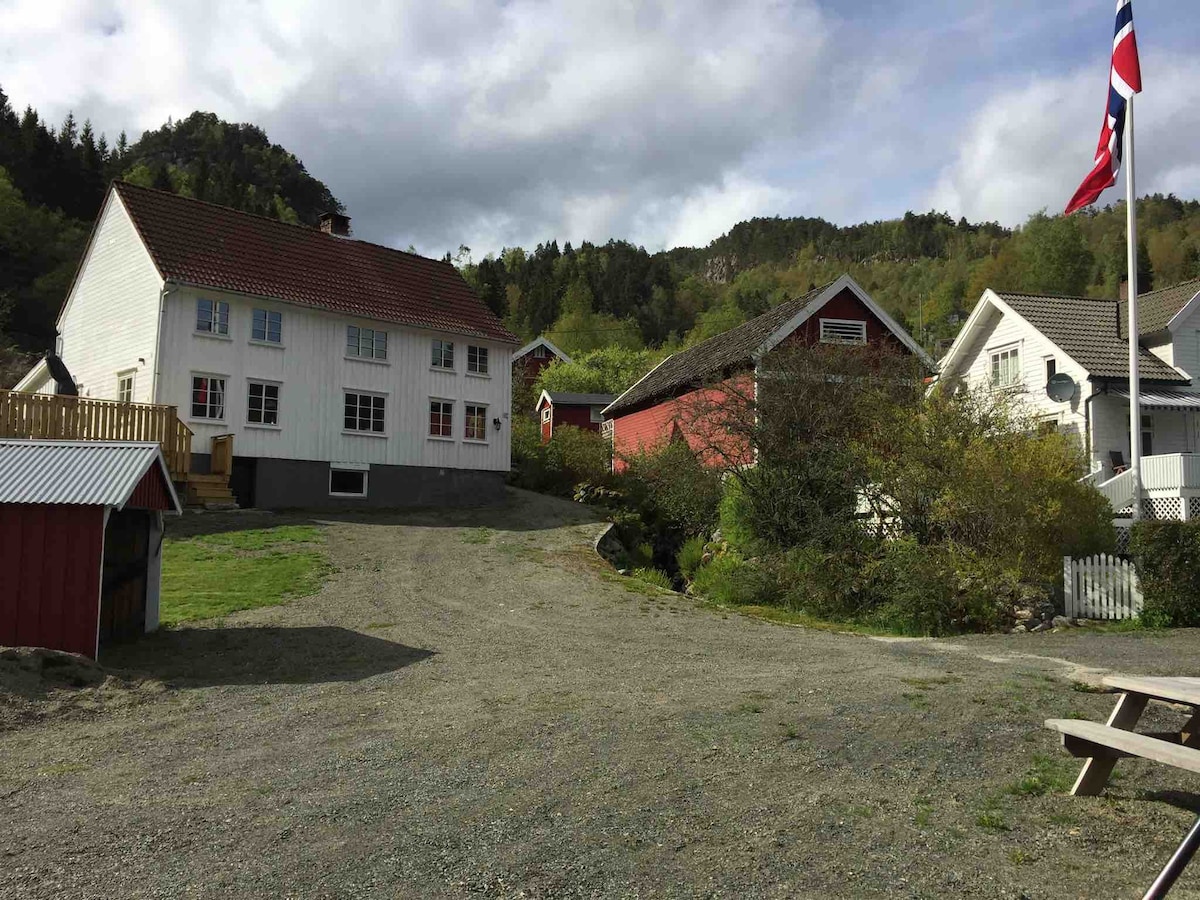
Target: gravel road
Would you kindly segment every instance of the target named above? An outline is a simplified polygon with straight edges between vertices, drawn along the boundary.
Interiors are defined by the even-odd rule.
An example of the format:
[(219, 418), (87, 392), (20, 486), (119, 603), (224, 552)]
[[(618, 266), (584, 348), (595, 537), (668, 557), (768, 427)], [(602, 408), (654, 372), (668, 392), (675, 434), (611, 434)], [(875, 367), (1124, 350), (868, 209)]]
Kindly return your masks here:
[[(1097, 898), (1139, 896), (1200, 810), (1200, 779), (1147, 763), (1125, 760), (1105, 798), (1073, 798), (1038, 786), (1071, 778), (1075, 768), (1040, 722), (1048, 716), (1105, 717), (1113, 698), (1080, 689), (1105, 669), (1195, 674), (1200, 667), (1200, 634), (1069, 634), (894, 642), (768, 624), (629, 583), (598, 562), (589, 546), (601, 527), (588, 509), (515, 491), (504, 508), (318, 519), (335, 573), (319, 595), (193, 627), (180, 627), (113, 650), (102, 662), (110, 675), (105, 683), (11, 701), (0, 720), (0, 897), (821, 897)], [(255, 527), (301, 518), (236, 512), (185, 517), (176, 527), (190, 531)], [(1200, 867), (1182, 880), (1172, 897), (1200, 897)], [(1165, 708), (1154, 715), (1165, 724), (1182, 718)]]

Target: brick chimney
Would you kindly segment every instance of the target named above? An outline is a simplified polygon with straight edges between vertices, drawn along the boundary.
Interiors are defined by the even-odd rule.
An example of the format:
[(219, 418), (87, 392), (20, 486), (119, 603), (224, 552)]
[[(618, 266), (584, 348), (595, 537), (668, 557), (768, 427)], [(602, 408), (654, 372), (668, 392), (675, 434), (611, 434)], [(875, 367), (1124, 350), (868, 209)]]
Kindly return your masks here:
[(334, 211), (330, 211), (321, 215), (319, 222), (319, 229), (324, 233), (341, 237), (350, 237), (350, 217)]

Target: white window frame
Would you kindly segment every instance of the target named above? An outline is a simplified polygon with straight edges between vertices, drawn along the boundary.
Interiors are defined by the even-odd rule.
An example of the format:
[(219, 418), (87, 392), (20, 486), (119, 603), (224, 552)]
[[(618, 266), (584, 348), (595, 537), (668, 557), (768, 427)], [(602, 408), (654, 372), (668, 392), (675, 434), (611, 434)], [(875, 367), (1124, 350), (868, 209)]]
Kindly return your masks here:
[[(228, 409), (228, 376), (223, 374), (200, 372), (191, 372), (189, 386), (189, 420), (198, 422), (211, 423), (222, 423), (226, 421)], [(208, 379), (210, 383), (206, 388), (206, 397), (205, 406), (206, 410), (212, 409), (211, 398), (212, 393), (211, 380), (219, 380), (221, 384), (221, 415), (217, 417), (206, 415), (197, 415), (195, 412), (196, 378)]]
[[(340, 414), (342, 418), (342, 433), (346, 435), (387, 438), (387, 405), (388, 397), (386, 393), (355, 388), (343, 388), (343, 401)], [(358, 427), (358, 423), (362, 420), (362, 400), (364, 398), (371, 398), (369, 421), (370, 427), (365, 429)], [(347, 398), (351, 395), (355, 396), (355, 406), (354, 427), (347, 426), (345, 411), (347, 404)], [(375, 430), (374, 424), (375, 398), (382, 401), (381, 430)]]
[(479, 345), (467, 345), (467, 374), (477, 377), (490, 377), (490, 355), (488, 347)]
[(438, 371), (455, 371), (455, 342), (441, 339), (432, 339), (431, 344), (431, 369)]
[(385, 363), (388, 359), (388, 331), (364, 326), (349, 324), (346, 327), (345, 358), (350, 359)]
[[(454, 414), (455, 400), (437, 397), (430, 397), (426, 409), (426, 435), (429, 440), (446, 441), (454, 441)], [(450, 406), (450, 413), (449, 431), (439, 430), (438, 434), (433, 433), (432, 407), (434, 403)], [(438, 416), (446, 416), (445, 410), (440, 410)], [(440, 424), (438, 429), (444, 429), (444, 424)]]
[[(369, 486), (369, 464), (349, 462), (331, 462), (329, 468), (328, 494), (332, 497), (356, 499), (364, 499), (368, 496)], [(362, 473), (363, 488), (361, 493), (339, 492), (333, 490), (333, 475), (334, 471)]]
[[(247, 379), (246, 398), (247, 403), (246, 410), (246, 425), (251, 428), (280, 429), (279, 417), (280, 409), (281, 382), (260, 379)], [(260, 413), (265, 419), (266, 413), (266, 388), (275, 388), (275, 423), (270, 423), (263, 421), (254, 422), (251, 417), (252, 412), (251, 395), (253, 387), (260, 387), (264, 388)]]
[[(228, 301), (214, 300), (199, 296), (196, 301), (196, 312), (194, 322), (194, 332), (201, 336), (229, 339), (230, 309)], [(209, 304), (209, 310), (205, 320), (201, 320), (201, 304)]]
[[(136, 369), (128, 369), (116, 373), (117, 383), (116, 398), (118, 402), (132, 403), (136, 384)], [(128, 396), (122, 396), (123, 392), (122, 383), (128, 380)]]
[[(1043, 356), (1043, 366), (1047, 384), (1052, 376), (1058, 373), (1056, 356), (1051, 355)], [(1050, 372), (1052, 365), (1054, 369), (1054, 373)]]
[[(1019, 342), (988, 349), (988, 377), (990, 386), (995, 389), (1006, 389), (1020, 386), (1023, 382), (1023, 375), (1021, 367), (1022, 348)], [(1004, 358), (1011, 360), (1011, 367), (1007, 373), (1003, 372), (1004, 364)], [(1002, 377), (1006, 374), (1010, 377), (1006, 380)]]
[(552, 405), (547, 404), (542, 411), (541, 421), (544, 423), (550, 423), (552, 420)]
[[(470, 401), (464, 401), (464, 420), (463, 441), (473, 443), (488, 443), (489, 407), (486, 403)], [(482, 419), (482, 437), (473, 437), (468, 434), (471, 418)], [(477, 411), (473, 417), (469, 412), (472, 408)]]
[(819, 340), (823, 343), (829, 343), (855, 345), (865, 345), (867, 341), (867, 323), (862, 320), (854, 320), (831, 318), (819, 318)]
[[(251, 318), (251, 334), (250, 339), (252, 343), (274, 346), (282, 346), (282, 313), (278, 311), (264, 308), (253, 308)], [(257, 318), (261, 314), (263, 318), (263, 336), (259, 337), (255, 333), (257, 326)], [(278, 326), (275, 339), (271, 337), (272, 331), (271, 326), (273, 317)]]
[(543, 344), (539, 344), (532, 349), (532, 356), (536, 359), (546, 359), (549, 355), (549, 349)]

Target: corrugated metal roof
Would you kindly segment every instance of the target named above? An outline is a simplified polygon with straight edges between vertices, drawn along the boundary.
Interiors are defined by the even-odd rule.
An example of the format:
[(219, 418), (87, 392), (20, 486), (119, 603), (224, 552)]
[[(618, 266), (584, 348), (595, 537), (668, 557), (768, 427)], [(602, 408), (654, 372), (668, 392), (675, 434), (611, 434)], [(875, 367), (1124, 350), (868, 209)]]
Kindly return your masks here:
[[(1182, 391), (1166, 390), (1139, 390), (1139, 405), (1143, 407), (1165, 409), (1200, 409), (1200, 394), (1194, 394)], [(1110, 395), (1128, 399), (1130, 394), (1126, 388), (1114, 388), (1109, 391)]]
[[(170, 482), (158, 443), (90, 441), (15, 440), (0, 440), (0, 503), (95, 505), (122, 508), (143, 477), (152, 466), (159, 465), (168, 486)], [(170, 492), (175, 508), (179, 512), (178, 499), (171, 485)]]

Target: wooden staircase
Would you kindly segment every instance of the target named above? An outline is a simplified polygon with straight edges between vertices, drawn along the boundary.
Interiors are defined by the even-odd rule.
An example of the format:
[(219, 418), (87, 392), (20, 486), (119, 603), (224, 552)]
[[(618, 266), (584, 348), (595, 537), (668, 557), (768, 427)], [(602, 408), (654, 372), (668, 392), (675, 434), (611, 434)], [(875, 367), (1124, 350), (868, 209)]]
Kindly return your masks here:
[(233, 454), (232, 449), (233, 436), (229, 434), (213, 437), (211, 443), (210, 474), (188, 473), (186, 480), (186, 506), (217, 510), (222, 509), (237, 509), (238, 505), (229, 485)]

